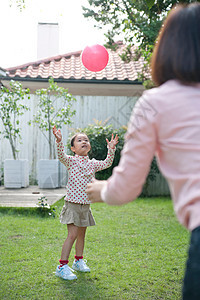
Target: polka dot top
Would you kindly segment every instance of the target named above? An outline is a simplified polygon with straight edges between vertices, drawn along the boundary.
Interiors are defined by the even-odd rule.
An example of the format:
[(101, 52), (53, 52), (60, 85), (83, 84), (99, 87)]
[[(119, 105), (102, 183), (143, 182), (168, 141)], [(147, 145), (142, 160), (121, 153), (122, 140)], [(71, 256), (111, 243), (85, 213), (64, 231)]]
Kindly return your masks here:
[(107, 156), (105, 160), (98, 160), (94, 159), (94, 158), (90, 160), (88, 156), (81, 156), (77, 155), (73, 156), (67, 155), (64, 152), (64, 146), (62, 141), (56, 144), (57, 148), (58, 158), (66, 167), (68, 171), (68, 175), (67, 192), (65, 200), (70, 202), (82, 204), (88, 204), (92, 203), (88, 199), (88, 197), (85, 191), (87, 187), (87, 184), (91, 182), (94, 177), (96, 172), (108, 168), (112, 165), (113, 159), (114, 159), (115, 149), (108, 148), (108, 152)]

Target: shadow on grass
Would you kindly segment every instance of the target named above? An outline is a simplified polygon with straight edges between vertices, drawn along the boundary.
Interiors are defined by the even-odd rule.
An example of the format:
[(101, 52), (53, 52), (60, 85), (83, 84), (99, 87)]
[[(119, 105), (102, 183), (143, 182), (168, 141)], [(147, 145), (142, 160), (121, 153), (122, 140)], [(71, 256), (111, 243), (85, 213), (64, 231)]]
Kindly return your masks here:
[(44, 218), (51, 217), (56, 217), (56, 215), (55, 208), (47, 209), (41, 209), (40, 207), (30, 208), (23, 208), (19, 207), (15, 208), (11, 207), (0, 207), (0, 215), (6, 214), (8, 215), (25, 216), (35, 216)]
[(1, 207), (0, 205), (0, 215), (3, 214), (21, 216), (33, 216), (47, 218), (51, 217), (56, 218), (54, 217), (59, 217), (59, 214), (63, 205), (63, 198), (59, 200), (51, 206), (50, 205), (50, 209), (41, 207), (25, 207), (27, 208), (21, 207)]
[(106, 299), (106, 290), (101, 289), (103, 288), (98, 287), (98, 283), (99, 279), (96, 277), (91, 277), (92, 275), (88, 273), (83, 273), (77, 272), (76, 271), (77, 279), (72, 281), (64, 280), (60, 278), (58, 278), (58, 285), (62, 286), (63, 291), (66, 298), (64, 299), (71, 299), (69, 300), (76, 299)]

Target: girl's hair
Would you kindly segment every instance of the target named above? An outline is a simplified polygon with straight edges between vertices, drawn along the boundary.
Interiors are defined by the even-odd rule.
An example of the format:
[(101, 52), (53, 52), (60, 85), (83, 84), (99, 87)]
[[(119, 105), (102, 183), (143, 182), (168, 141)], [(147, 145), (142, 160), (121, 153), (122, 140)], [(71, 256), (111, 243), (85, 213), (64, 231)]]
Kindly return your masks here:
[(72, 148), (74, 146), (74, 142), (76, 137), (81, 134), (87, 136), (88, 140), (90, 139), (88, 137), (85, 133), (81, 132), (77, 132), (77, 133), (73, 135), (70, 142)]
[(178, 5), (172, 9), (165, 21), (160, 31), (153, 53), (151, 62), (152, 78), (156, 85), (160, 85), (171, 79), (176, 79), (186, 84), (188, 84), (200, 82), (200, 3), (193, 3), (189, 5)]

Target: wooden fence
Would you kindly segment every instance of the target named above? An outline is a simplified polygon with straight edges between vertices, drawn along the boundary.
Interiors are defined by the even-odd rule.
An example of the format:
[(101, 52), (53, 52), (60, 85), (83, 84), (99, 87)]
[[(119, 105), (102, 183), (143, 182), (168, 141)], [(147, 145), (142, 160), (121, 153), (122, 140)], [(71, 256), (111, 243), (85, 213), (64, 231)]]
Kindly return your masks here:
[[(65, 125), (62, 129), (63, 140), (66, 145), (71, 128), (81, 128), (86, 126), (89, 124), (94, 124), (94, 119), (101, 121), (107, 120), (107, 124), (112, 124), (116, 129), (128, 123), (132, 109), (139, 97), (137, 94), (135, 97), (117, 96), (74, 96), (77, 100), (73, 105), (73, 109), (75, 109), (76, 113), (72, 120), (74, 122), (70, 127)], [(30, 184), (37, 184), (37, 164), (40, 159), (48, 159), (49, 155), (48, 144), (44, 136), (36, 126), (32, 125), (28, 125), (28, 121), (33, 119), (33, 115), (36, 113), (38, 105), (38, 99), (36, 95), (31, 95), (31, 99), (26, 101), (29, 102), (30, 110), (24, 114), (21, 119), (22, 125), (22, 144), (19, 145), (19, 158), (28, 159), (29, 162)], [(1, 174), (3, 174), (3, 161), (12, 157), (11, 149), (8, 140), (4, 139), (0, 135), (0, 162)], [(156, 186), (151, 192), (151, 195), (156, 188), (156, 194), (165, 195), (168, 188), (165, 182), (161, 185), (158, 178)], [(61, 181), (63, 186), (66, 185), (67, 177), (66, 169), (61, 165), (60, 171)], [(0, 122), (0, 126), (2, 126), (1, 121)], [(163, 181), (162, 177), (160, 180)]]

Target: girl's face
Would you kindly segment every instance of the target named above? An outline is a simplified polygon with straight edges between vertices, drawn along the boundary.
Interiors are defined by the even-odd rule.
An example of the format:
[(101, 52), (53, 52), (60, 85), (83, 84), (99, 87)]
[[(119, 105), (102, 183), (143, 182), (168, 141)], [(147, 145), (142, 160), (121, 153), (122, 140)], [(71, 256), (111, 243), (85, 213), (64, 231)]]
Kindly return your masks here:
[(91, 147), (88, 137), (84, 134), (79, 134), (75, 137), (74, 144), (71, 148), (72, 151), (76, 154), (82, 156), (87, 156), (88, 152), (90, 151)]

